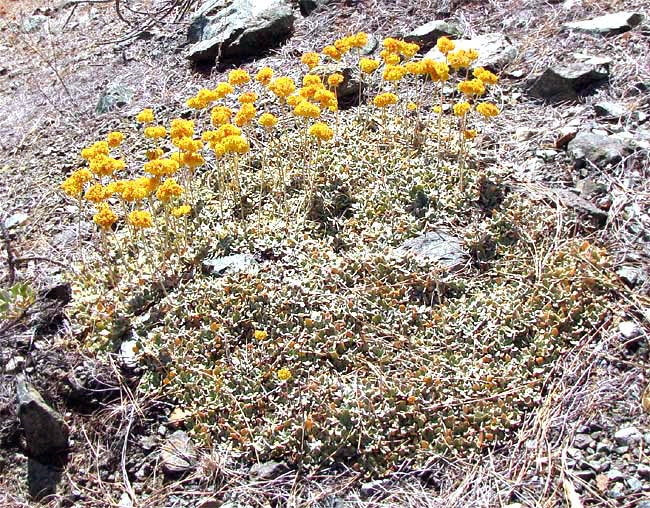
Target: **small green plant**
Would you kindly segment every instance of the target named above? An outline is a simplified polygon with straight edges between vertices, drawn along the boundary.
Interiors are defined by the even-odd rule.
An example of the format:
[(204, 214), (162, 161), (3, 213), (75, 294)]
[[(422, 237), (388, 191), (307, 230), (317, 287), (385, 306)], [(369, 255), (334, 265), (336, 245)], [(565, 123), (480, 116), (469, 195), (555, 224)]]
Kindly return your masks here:
[(33, 289), (27, 283), (17, 283), (7, 289), (0, 289), (0, 320), (14, 320), (22, 316), (27, 309), (35, 302), (36, 295)]

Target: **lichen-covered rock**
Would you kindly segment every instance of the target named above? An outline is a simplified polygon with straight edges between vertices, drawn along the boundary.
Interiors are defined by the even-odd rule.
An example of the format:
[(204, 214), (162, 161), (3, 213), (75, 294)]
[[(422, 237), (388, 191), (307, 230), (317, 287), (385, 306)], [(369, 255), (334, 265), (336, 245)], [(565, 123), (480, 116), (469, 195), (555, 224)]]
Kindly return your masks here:
[[(460, 39), (455, 41), (455, 48), (465, 50), (474, 49), (479, 52), (478, 59), (473, 62), (471, 68), (483, 67), (495, 70), (501, 69), (513, 61), (517, 57), (518, 51), (517, 47), (513, 44), (507, 36), (501, 33), (489, 33), (470, 39)], [(444, 60), (445, 56), (435, 47), (425, 55), (425, 58), (431, 58), (438, 61)]]
[(643, 17), (640, 13), (630, 12), (617, 12), (582, 21), (566, 23), (563, 25), (563, 29), (594, 34), (601, 34), (606, 35), (619, 34), (630, 30), (641, 22)]
[(211, 0), (204, 3), (192, 19), (188, 32), (188, 40), (192, 45), (189, 50), (188, 57), (191, 61), (198, 63), (212, 62), (216, 59), (235, 60), (258, 55), (265, 50), (279, 45), (290, 33), (293, 26), (294, 17), (290, 4), (284, 0), (235, 0), (228, 5), (222, 0)]
[(574, 160), (575, 167), (578, 168), (584, 167), (588, 162), (597, 167), (602, 168), (609, 164), (613, 164), (617, 163), (627, 154), (631, 152), (631, 148), (624, 143), (609, 136), (605, 136), (586, 131), (581, 131), (567, 144), (567, 152), (570, 158)]
[(462, 241), (458, 238), (443, 232), (437, 231), (433, 231), (406, 241), (396, 251), (397, 254), (412, 255), (416, 258), (420, 258), (434, 261), (447, 268), (452, 271), (459, 269), (467, 263), (469, 256), (462, 246)]
[(573, 64), (551, 67), (547, 69), (537, 78), (532, 81), (528, 88), (528, 94), (534, 97), (538, 97), (550, 101), (569, 100), (590, 93), (598, 86), (606, 82), (610, 76), (608, 66), (585, 63), (575, 63)]

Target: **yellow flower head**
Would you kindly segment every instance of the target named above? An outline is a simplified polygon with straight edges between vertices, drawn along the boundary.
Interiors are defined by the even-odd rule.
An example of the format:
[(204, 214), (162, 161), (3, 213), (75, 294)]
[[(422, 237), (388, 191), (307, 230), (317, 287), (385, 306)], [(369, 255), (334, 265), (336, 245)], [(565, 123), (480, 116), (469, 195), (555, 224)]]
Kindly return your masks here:
[(146, 198), (150, 195), (149, 188), (140, 181), (135, 180), (133, 181), (126, 181), (122, 187), (121, 197), (126, 201), (130, 202), (139, 201)]
[(219, 83), (218, 83), (214, 90), (216, 95), (220, 99), (225, 97), (230, 94), (234, 92), (234, 87), (229, 83), (225, 82), (221, 82)]
[(153, 126), (151, 127), (146, 127), (144, 131), (145, 137), (152, 139), (156, 139), (163, 138), (167, 136), (167, 131), (165, 127), (161, 126)]
[(93, 216), (93, 221), (103, 229), (107, 229), (111, 227), (117, 220), (117, 216), (106, 203), (102, 203), (100, 207), (98, 212)]
[(335, 88), (339, 86), (344, 80), (344, 76), (343, 75), (338, 73), (334, 73), (329, 76), (327, 82), (328, 80), (328, 85), (333, 88)]
[(95, 184), (88, 189), (83, 197), (87, 200), (95, 203), (99, 203), (107, 199), (110, 195), (106, 190), (106, 188), (100, 184)]
[(258, 98), (258, 95), (254, 92), (245, 92), (240, 95), (238, 99), (240, 103), (245, 104), (251, 104), (255, 102)]
[(475, 78), (479, 79), (486, 84), (495, 84), (498, 82), (498, 78), (496, 75), (482, 67), (478, 67), (473, 70), (473, 74)]
[(208, 106), (208, 102), (198, 97), (192, 97), (186, 101), (186, 104), (188, 108), (198, 110), (206, 108)]
[(245, 102), (235, 116), (234, 122), (239, 128), (249, 123), (253, 120), (256, 115), (257, 111), (253, 105)]
[(310, 85), (301, 87), (298, 92), (300, 96), (306, 99), (313, 98), (317, 91), (324, 89), (323, 85), (321, 84), (319, 85)]
[(500, 112), (497, 106), (491, 103), (481, 103), (476, 106), (476, 111), (480, 114), (487, 117), (497, 116)]
[(338, 102), (337, 97), (335, 93), (329, 90), (321, 89), (316, 92), (313, 97), (313, 99), (319, 102), (322, 108), (334, 108), (338, 109)]
[(465, 139), (473, 139), (476, 137), (477, 133), (477, 131), (473, 129), (467, 129), (469, 130), (465, 130), (463, 134)]
[(74, 178), (70, 175), (61, 185), (61, 189), (68, 195), (72, 197), (77, 197), (82, 193), (83, 189), (83, 183)]
[(159, 187), (156, 193), (156, 197), (162, 202), (166, 203), (175, 197), (181, 196), (184, 191), (182, 187), (172, 178), (169, 178)]
[(345, 38), (337, 39), (334, 43), (334, 47), (338, 50), (341, 55), (345, 54), (346, 52), (350, 50), (352, 41), (347, 37), (343, 37)]
[(420, 75), (425, 74), (426, 67), (421, 61), (419, 62), (408, 62), (404, 64), (404, 68), (406, 69), (407, 73), (414, 75)]
[(440, 106), (438, 105), (437, 105), (432, 108), (432, 109), (434, 113), (439, 114), (440, 114), (442, 110)]
[(273, 70), (269, 67), (265, 67), (258, 71), (258, 72), (255, 77), (256, 80), (264, 85), (268, 85), (270, 82), (273, 76)]
[(97, 156), (90, 160), (89, 170), (97, 176), (110, 176), (116, 171), (124, 169), (125, 165), (124, 161), (101, 155), (103, 156)]
[(407, 73), (407, 69), (403, 66), (391, 65), (386, 67), (383, 74), (383, 79), (387, 81), (398, 81), (402, 79)]
[(192, 153), (200, 151), (203, 147), (203, 143), (199, 140), (195, 140), (189, 137), (181, 137), (183, 138), (174, 139), (173, 141), (175, 146), (177, 146), (181, 151), (188, 152)]
[(379, 65), (379, 61), (373, 59), (367, 58), (362, 58), (360, 61), (360, 67), (362, 71), (363, 72), (369, 74), (373, 72), (377, 69)]
[(290, 370), (286, 368), (282, 368), (277, 371), (277, 378), (281, 381), (285, 381), (289, 380), (292, 376), (292, 374)]
[(383, 45), (386, 50), (391, 53), (398, 53), (402, 46), (403, 41), (390, 37), (388, 37), (383, 40)]
[(145, 211), (136, 210), (131, 212), (128, 216), (128, 220), (134, 227), (139, 229), (148, 228), (152, 227), (152, 217), (149, 211)]
[(466, 96), (470, 97), (473, 96), (478, 96), (482, 95), (485, 91), (485, 86), (482, 80), (475, 78), (476, 79), (461, 81), (457, 86), (458, 90)]
[(358, 33), (350, 37), (350, 43), (351, 47), (358, 48), (360, 49), (367, 45), (368, 41), (368, 34), (364, 32), (358, 32)]
[(136, 121), (140, 123), (150, 123), (154, 121), (154, 117), (153, 110), (151, 109), (145, 109), (139, 113), (136, 117)]
[(380, 53), (381, 58), (383, 59), (386, 65), (395, 65), (399, 64), (401, 60), (399, 55), (397, 53), (393, 53), (387, 50), (382, 50)]
[(301, 95), (292, 95), (286, 98), (286, 100), (288, 105), (294, 108), (301, 102), (305, 100)]
[(141, 177), (135, 180), (135, 184), (145, 191), (147, 197), (154, 193), (160, 185), (160, 179), (157, 177)]
[(320, 60), (320, 54), (313, 52), (308, 52), (303, 54), (301, 58), (301, 63), (307, 65), (310, 70), (316, 66), (317, 66)]
[(179, 160), (169, 159), (163, 159), (159, 158), (150, 161), (144, 164), (144, 171), (158, 177), (171, 175), (178, 171), (180, 164)]
[(315, 122), (309, 129), (309, 134), (316, 138), (320, 141), (328, 141), (332, 139), (334, 133), (332, 129), (323, 122)]
[(318, 118), (322, 112), (318, 106), (307, 101), (302, 101), (295, 107), (293, 112), (298, 116), (309, 118)]
[(82, 149), (81, 154), (82, 158), (89, 160), (99, 156), (109, 156), (109, 147), (107, 141), (98, 141), (89, 147)]
[(407, 105), (407, 109), (411, 111), (413, 111), (417, 110), (417, 104), (413, 102), (409, 102)]
[(467, 52), (461, 49), (447, 54), (447, 62), (453, 69), (457, 70), (461, 68), (465, 68), (471, 66), (471, 60)]
[(478, 51), (472, 48), (467, 50), (466, 54), (470, 61), (473, 61), (477, 59), (479, 55)]
[(226, 152), (225, 146), (220, 142), (212, 142), (210, 143), (210, 147), (214, 152), (216, 157), (221, 158)]
[(447, 37), (443, 36), (438, 39), (436, 45), (439, 51), (445, 55), (447, 55), (451, 51), (455, 50), (455, 43)]
[(123, 133), (116, 131), (112, 132), (110, 132), (107, 136), (106, 140), (109, 147), (116, 147), (120, 145), (123, 141), (125, 137)]
[(182, 152), (182, 163), (186, 166), (193, 170), (193, 169), (204, 164), (205, 160), (202, 155), (194, 152)]
[(411, 43), (403, 42), (400, 48), (400, 52), (407, 60), (411, 58), (419, 51), (420, 47), (417, 43)]
[(322, 53), (336, 61), (338, 61), (342, 58), (343, 54), (342, 52), (338, 50), (336, 46), (332, 45), (328, 45), (323, 48)]
[(453, 109), (454, 115), (461, 117), (465, 115), (470, 111), (471, 107), (469, 103), (467, 102), (460, 102), (462, 103), (458, 103), (454, 104)]
[(230, 124), (225, 124), (220, 126), (217, 132), (219, 133), (218, 136), (219, 140), (223, 140), (225, 137), (232, 136), (240, 136), (242, 131), (237, 126)]
[(255, 330), (254, 334), (254, 338), (258, 340), (265, 340), (268, 336), (268, 332), (267, 332), (263, 330)]
[(222, 143), (225, 149), (226, 153), (231, 153), (244, 154), (248, 152), (250, 148), (248, 141), (242, 136), (238, 135), (232, 135), (224, 138), (221, 143)]
[(202, 101), (207, 105), (219, 99), (220, 98), (216, 91), (212, 89), (203, 88), (199, 90), (197, 94), (197, 98)]
[(294, 82), (291, 78), (287, 77), (279, 77), (272, 81), (268, 86), (269, 90), (277, 96), (281, 98), (285, 98), (295, 91), (296, 87)]
[(263, 113), (258, 120), (259, 125), (260, 125), (268, 129), (272, 128), (273, 127), (277, 124), (278, 120), (273, 114), (267, 113)]
[(177, 118), (171, 121), (170, 135), (172, 139), (176, 139), (186, 137), (192, 137), (194, 133), (194, 121), (190, 120), (186, 120)]
[(223, 106), (217, 106), (211, 109), (211, 122), (215, 127), (229, 123), (232, 116), (233, 112), (230, 108)]
[(322, 78), (318, 75), (312, 74), (308, 74), (303, 77), (303, 86), (307, 87), (308, 86), (316, 86), (323, 87)]
[(174, 217), (181, 217), (187, 215), (192, 212), (191, 211), (191, 207), (188, 205), (182, 205), (178, 207), (173, 209), (172, 210), (171, 212)]
[(383, 93), (376, 96), (373, 101), (374, 105), (379, 108), (383, 108), (389, 105), (396, 104), (398, 99), (397, 95), (390, 93)]
[(230, 85), (237, 86), (242, 85), (250, 81), (250, 77), (248, 72), (242, 69), (234, 69), (229, 72), (228, 77), (228, 82)]

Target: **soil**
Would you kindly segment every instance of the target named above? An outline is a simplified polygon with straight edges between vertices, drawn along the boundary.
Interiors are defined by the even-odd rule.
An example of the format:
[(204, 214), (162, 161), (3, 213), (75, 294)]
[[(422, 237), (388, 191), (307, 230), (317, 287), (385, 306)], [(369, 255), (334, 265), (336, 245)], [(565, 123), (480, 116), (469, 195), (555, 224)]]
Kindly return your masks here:
[[(49, 404), (61, 411), (72, 431), (71, 451), (57, 495), (45, 502), (52, 506), (109, 506), (131, 489), (140, 506), (199, 506), (202, 499), (239, 500), (253, 505), (338, 506), (357, 503), (394, 505), (503, 506), (641, 506), (642, 501), (650, 502), (650, 481), (637, 470), (650, 464), (646, 450), (650, 443), (650, 419), (641, 399), (648, 381), (649, 279), (626, 292), (611, 313), (609, 340), (589, 344), (559, 365), (556, 382), (538, 411), (531, 415), (511, 449), (496, 450), (476, 463), (451, 463), (436, 459), (426, 471), (405, 471), (388, 479), (387, 490), (374, 501), (360, 501), (358, 475), (350, 471), (330, 471), (298, 481), (286, 475), (275, 483), (250, 486), (243, 466), (226, 465), (207, 453), (194, 474), (172, 479), (160, 475), (157, 451), (164, 437), (173, 431), (166, 425), (172, 405), (162, 400), (139, 400), (137, 413), (127, 409), (140, 373), (119, 367), (117, 360), (101, 361), (77, 347), (78, 339), (71, 335), (65, 312), (65, 297), (47, 297), (48, 288), (67, 284), (67, 268), (92, 246), (89, 224), (84, 224), (78, 241), (75, 207), (65, 200), (57, 186), (80, 162), (79, 151), (108, 131), (133, 126), (135, 113), (151, 105), (171, 116), (183, 111), (184, 99), (207, 82), (215, 83), (227, 68), (193, 68), (183, 56), (188, 15), (177, 21), (172, 15), (140, 33), (148, 18), (123, 9), (128, 24), (118, 18), (114, 1), (97, 2), (5, 1), (0, 2), (0, 104), (4, 114), (0, 119), (0, 223), (23, 212), (27, 218), (3, 231), (0, 288), (26, 280), (38, 295), (33, 305), (0, 325), (0, 506), (31, 506), (26, 484), (27, 457), (15, 406), (14, 373), (24, 371)], [(605, 129), (635, 132), (648, 126), (643, 121), (610, 123), (594, 116), (593, 103), (614, 100), (631, 112), (650, 114), (648, 91), (639, 85), (650, 82), (647, 27), (608, 37), (560, 32), (560, 24), (626, 9), (650, 14), (650, 1), (618, 1), (458, 0), (426, 1), (352, 0), (333, 3), (305, 18), (296, 10), (295, 32), (281, 48), (242, 66), (250, 70), (266, 65), (280, 70), (305, 52), (321, 48), (336, 36), (363, 30), (379, 38), (403, 34), (432, 19), (456, 20), (466, 35), (503, 31), (520, 47), (519, 57), (501, 73), (503, 93), (510, 96), (510, 105), (485, 134), (484, 163), (526, 168), (538, 150), (554, 149), (564, 127), (573, 119)], [(643, 240), (645, 224), (638, 217), (648, 213), (648, 153), (609, 169), (604, 176), (610, 188), (626, 188), (628, 202), (638, 205), (637, 219), (630, 219), (614, 207), (594, 237), (621, 264), (631, 264), (650, 274), (650, 250)], [(613, 58), (610, 83), (573, 102), (545, 104), (522, 93), (528, 79), (577, 52)], [(583, 175), (561, 149), (526, 175), (526, 181), (564, 189), (573, 188)], [(97, 115), (95, 108), (102, 92), (115, 82), (133, 89), (132, 102), (112, 112)], [(637, 426), (646, 441), (619, 451), (613, 434), (628, 426)], [(621, 470), (624, 480), (600, 480), (583, 465), (591, 461), (611, 463), (606, 470)], [(156, 12), (171, 2), (153, 0), (123, 4)], [(640, 332), (629, 338), (618, 332), (618, 322), (635, 321)], [(576, 447), (576, 435), (593, 439), (593, 449)], [(626, 179), (632, 169), (645, 177), (631, 187)], [(27, 32), (25, 22), (39, 15), (43, 24)], [(521, 126), (534, 133), (527, 139), (514, 137)], [(611, 444), (610, 451), (596, 455), (597, 443)], [(639, 479), (639, 489), (631, 487), (630, 477)]]

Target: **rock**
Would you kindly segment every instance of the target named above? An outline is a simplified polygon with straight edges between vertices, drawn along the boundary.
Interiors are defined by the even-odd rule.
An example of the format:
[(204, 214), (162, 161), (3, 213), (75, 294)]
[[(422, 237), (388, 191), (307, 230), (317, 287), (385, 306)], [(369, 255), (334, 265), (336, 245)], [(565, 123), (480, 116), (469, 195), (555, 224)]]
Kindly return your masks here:
[(17, 405), (17, 413), (24, 431), (29, 455), (40, 462), (49, 463), (56, 462), (58, 456), (68, 449), (69, 430), (62, 416), (46, 404), (39, 392), (25, 379), (24, 375), (18, 375), (16, 379)]
[(529, 95), (549, 101), (570, 100), (589, 93), (595, 88), (608, 80), (609, 76), (608, 66), (585, 63), (576, 63), (548, 68), (540, 76), (530, 82), (527, 89)]
[(594, 447), (594, 440), (589, 435), (585, 434), (579, 434), (574, 437), (573, 446), (579, 449), (583, 450), (590, 447)]
[(618, 431), (614, 434), (614, 438), (620, 446), (630, 446), (635, 444), (641, 441), (642, 435), (640, 431), (634, 426), (623, 428)]
[(642, 490), (643, 488), (643, 484), (639, 479), (634, 477), (630, 477), (625, 480), (625, 483), (628, 488), (633, 492), (637, 492)]
[(6, 229), (10, 229), (15, 226), (17, 226), (23, 223), (27, 220), (29, 216), (25, 213), (21, 212), (17, 212), (8, 217), (4, 222), (4, 226)]
[(145, 461), (136, 472), (134, 476), (139, 481), (145, 481), (150, 475), (152, 471), (151, 465)]
[(628, 112), (625, 107), (617, 103), (609, 102), (601, 102), (594, 105), (594, 110), (597, 116), (604, 117), (611, 119), (618, 120)]
[(130, 495), (126, 492), (123, 492), (118, 502), (118, 508), (132, 508), (134, 505)]
[(433, 47), (439, 38), (443, 36), (460, 37), (461, 33), (458, 27), (455, 23), (450, 23), (440, 20), (434, 20), (416, 28), (402, 37), (405, 41), (419, 44), (422, 50), (427, 50)]
[(584, 481), (589, 481), (595, 478), (597, 473), (593, 470), (589, 469), (584, 469), (586, 470), (575, 471), (573, 474), (577, 477)]
[(576, 189), (580, 191), (580, 195), (586, 198), (589, 198), (606, 193), (608, 189), (606, 184), (599, 181), (593, 177), (590, 177), (579, 180), (576, 184)]
[(188, 32), (188, 41), (191, 45), (187, 58), (196, 63), (212, 62), (218, 57), (225, 60), (240, 59), (260, 55), (264, 50), (278, 46), (289, 34), (293, 27), (294, 17), (290, 3), (284, 0), (235, 0), (227, 6), (225, 0), (210, 0), (205, 2), (192, 18)]
[(610, 481), (616, 482), (623, 481), (626, 477), (624, 473), (617, 469), (610, 469), (606, 474)]
[(21, 30), (26, 33), (32, 33), (38, 31), (41, 27), (48, 19), (48, 17), (43, 15), (35, 15), (24, 19), (21, 24)]
[(252, 480), (272, 480), (286, 473), (290, 468), (283, 462), (267, 461), (269, 462), (254, 464), (249, 471), (249, 478)]
[(5, 374), (16, 374), (24, 368), (25, 362), (25, 358), (20, 355), (16, 355), (9, 359), (6, 365), (5, 370)]
[(233, 255), (206, 260), (203, 261), (202, 267), (205, 274), (219, 276), (226, 275), (246, 271), (250, 268), (256, 266), (257, 262), (253, 256), (249, 254), (236, 254)]
[(213, 497), (209, 497), (209, 498), (200, 499), (196, 506), (196, 508), (223, 508), (225, 505), (225, 503), (223, 504)]
[(599, 442), (596, 446), (596, 452), (600, 453), (607, 454), (611, 452), (611, 446), (607, 443), (603, 442)]
[(619, 486), (612, 489), (607, 492), (607, 496), (613, 499), (622, 499), (625, 495), (620, 486)]
[(613, 452), (618, 455), (623, 455), (627, 453), (629, 449), (629, 446), (619, 446), (615, 448), (614, 447)]
[(137, 353), (136, 354), (137, 347), (137, 341), (133, 340), (126, 340), (121, 343), (119, 357), (123, 367), (127, 369), (133, 369), (138, 366)]
[(362, 499), (366, 499), (375, 496), (388, 493), (388, 488), (391, 484), (390, 480), (384, 479), (382, 480), (377, 480), (369, 482), (362, 484), (359, 491), (359, 495)]
[(148, 453), (154, 450), (157, 445), (157, 439), (152, 435), (146, 435), (148, 436), (143, 436), (140, 441), (140, 445), (142, 448), (144, 452)]
[(36, 500), (41, 500), (42, 498), (56, 494), (57, 486), (61, 478), (63, 469), (57, 465), (43, 464), (31, 458), (28, 461), (28, 475), (27, 479), (29, 495)]
[[(471, 68), (479, 67), (485, 67), (494, 70), (499, 70), (516, 59), (518, 52), (517, 47), (512, 44), (508, 37), (500, 33), (488, 33), (472, 39), (460, 39), (455, 41), (456, 49), (476, 49), (479, 53), (479, 58), (472, 63)], [(440, 61), (445, 60), (445, 56), (434, 46), (424, 57)]]
[(394, 252), (399, 255), (412, 255), (417, 258), (435, 261), (452, 271), (462, 268), (469, 261), (469, 256), (462, 246), (462, 241), (458, 238), (440, 231), (433, 231), (406, 241), (399, 247)]
[(597, 207), (590, 201), (577, 194), (571, 190), (558, 188), (553, 190), (555, 195), (562, 205), (573, 209), (579, 213), (591, 216), (597, 222), (602, 223), (607, 220), (608, 216), (607, 212)]
[(164, 473), (169, 476), (177, 476), (189, 471), (194, 468), (197, 457), (196, 451), (190, 437), (183, 430), (177, 430), (169, 436), (162, 447), (160, 456)]
[(617, 12), (582, 21), (566, 23), (562, 25), (563, 29), (594, 34), (601, 34), (606, 35), (619, 34), (630, 30), (641, 22), (643, 18), (642, 14), (630, 12)]
[(301, 15), (305, 16), (309, 16), (313, 11), (330, 3), (330, 0), (299, 0), (298, 3)]
[(118, 84), (110, 84), (105, 90), (100, 97), (100, 98), (95, 109), (96, 113), (103, 114), (128, 105), (131, 101), (134, 94), (133, 90), (125, 86)]
[(643, 500), (638, 503), (637, 508), (650, 508), (650, 500)]
[(625, 321), (620, 323), (618, 328), (621, 335), (626, 339), (632, 339), (639, 336), (642, 332), (639, 326), (635, 323), (631, 321)]
[[(315, 74), (320, 76), (324, 83), (331, 74), (337, 73), (344, 76), (343, 82), (336, 88), (336, 92), (338, 101), (344, 103), (342, 106), (345, 106), (345, 102), (351, 99), (357, 97), (361, 86), (358, 73), (354, 68), (339, 62), (322, 64), (312, 69), (310, 73)], [(359, 101), (355, 100), (351, 105), (357, 105)]]
[(513, 138), (517, 141), (527, 141), (539, 132), (535, 129), (527, 127), (518, 127), (515, 131)]
[(645, 464), (639, 464), (637, 468), (637, 474), (641, 477), (646, 479), (650, 479), (650, 466)]
[(610, 164), (615, 164), (621, 161), (623, 157), (632, 151), (629, 146), (608, 136), (604, 136), (581, 130), (567, 146), (567, 152), (570, 158), (574, 160), (575, 167), (579, 169), (585, 166), (588, 162), (601, 169)]

